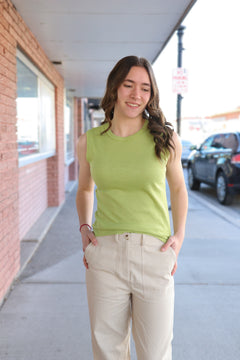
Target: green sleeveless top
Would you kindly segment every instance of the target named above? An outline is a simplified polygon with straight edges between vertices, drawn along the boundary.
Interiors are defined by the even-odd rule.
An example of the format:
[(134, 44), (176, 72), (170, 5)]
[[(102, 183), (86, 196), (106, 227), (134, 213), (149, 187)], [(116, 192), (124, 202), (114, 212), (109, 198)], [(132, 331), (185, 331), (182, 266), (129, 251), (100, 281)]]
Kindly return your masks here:
[(125, 137), (118, 137), (109, 130), (101, 136), (101, 132), (107, 128), (108, 124), (104, 124), (98, 127), (87, 131), (87, 161), (89, 162), (92, 177), (96, 185), (97, 209), (93, 226), (94, 231), (96, 236), (103, 236), (128, 232), (149, 234), (165, 242), (169, 237), (171, 232), (166, 194), (166, 184), (165, 180), (166, 170), (166, 166), (169, 155), (162, 155), (161, 161), (155, 154), (155, 144), (153, 138), (147, 127), (148, 121), (146, 120), (141, 130), (131, 136)]

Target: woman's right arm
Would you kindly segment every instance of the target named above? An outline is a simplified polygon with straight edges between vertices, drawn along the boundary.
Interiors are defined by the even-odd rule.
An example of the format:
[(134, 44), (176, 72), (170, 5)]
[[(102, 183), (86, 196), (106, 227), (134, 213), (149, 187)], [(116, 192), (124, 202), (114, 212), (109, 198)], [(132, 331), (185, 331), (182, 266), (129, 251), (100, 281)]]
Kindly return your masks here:
[[(91, 225), (92, 221), (93, 208), (94, 196), (94, 182), (91, 175), (90, 168), (89, 164), (86, 158), (87, 150), (87, 137), (85, 133), (79, 137), (77, 145), (77, 152), (79, 163), (79, 175), (78, 188), (76, 198), (76, 204), (79, 220), (80, 225), (85, 224)], [(97, 245), (97, 241), (93, 232), (89, 228), (88, 226), (83, 226), (81, 230), (82, 239), (83, 247), (84, 252), (87, 246), (91, 242), (95, 245)]]

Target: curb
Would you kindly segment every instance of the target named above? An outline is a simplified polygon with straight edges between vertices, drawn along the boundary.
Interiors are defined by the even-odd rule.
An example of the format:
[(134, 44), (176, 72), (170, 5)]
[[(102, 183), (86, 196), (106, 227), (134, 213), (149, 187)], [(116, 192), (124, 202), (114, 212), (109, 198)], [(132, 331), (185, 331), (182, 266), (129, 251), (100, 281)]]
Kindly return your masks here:
[(16, 281), (27, 265), (31, 260), (33, 256), (37, 250), (42, 241), (45, 237), (50, 228), (63, 206), (64, 202), (58, 207), (50, 207), (46, 209), (40, 217), (34, 224), (28, 232), (21, 241), (20, 246), (20, 268), (15, 278)]
[(48, 207), (34, 224), (28, 232), (24, 237), (21, 242), (20, 257), (20, 269), (18, 273), (15, 278), (15, 282), (17, 280), (27, 265), (31, 260), (33, 256), (37, 250), (43, 239), (44, 239), (53, 223), (64, 205), (66, 201), (68, 194), (70, 194), (76, 185), (78, 181), (70, 181), (67, 185), (65, 192), (65, 200), (60, 206), (56, 207)]

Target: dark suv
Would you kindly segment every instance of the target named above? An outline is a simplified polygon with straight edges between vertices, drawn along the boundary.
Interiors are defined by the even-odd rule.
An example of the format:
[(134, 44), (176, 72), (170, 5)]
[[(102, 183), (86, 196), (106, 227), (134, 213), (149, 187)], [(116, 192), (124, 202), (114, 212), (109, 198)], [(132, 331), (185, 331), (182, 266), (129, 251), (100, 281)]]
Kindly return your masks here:
[(195, 190), (199, 190), (200, 184), (202, 182), (215, 187), (217, 194), (217, 198), (220, 203), (228, 206), (233, 201), (234, 192), (240, 191), (240, 132), (230, 132), (228, 133), (220, 133), (210, 136), (203, 142), (199, 148), (195, 147), (189, 157), (188, 162), (188, 181), (190, 189)]

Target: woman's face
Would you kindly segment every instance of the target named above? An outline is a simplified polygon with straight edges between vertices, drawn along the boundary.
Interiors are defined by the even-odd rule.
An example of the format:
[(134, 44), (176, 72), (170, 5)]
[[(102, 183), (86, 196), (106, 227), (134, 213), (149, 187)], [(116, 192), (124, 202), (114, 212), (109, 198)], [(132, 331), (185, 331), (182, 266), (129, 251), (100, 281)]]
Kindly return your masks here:
[(145, 68), (143, 67), (133, 66), (130, 70), (123, 82), (119, 87), (117, 91), (117, 100), (115, 104), (114, 111), (114, 115), (123, 116), (129, 118), (142, 118), (142, 114), (146, 107), (150, 99), (151, 93), (151, 84), (149, 76)]

